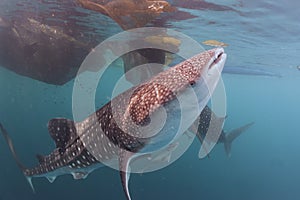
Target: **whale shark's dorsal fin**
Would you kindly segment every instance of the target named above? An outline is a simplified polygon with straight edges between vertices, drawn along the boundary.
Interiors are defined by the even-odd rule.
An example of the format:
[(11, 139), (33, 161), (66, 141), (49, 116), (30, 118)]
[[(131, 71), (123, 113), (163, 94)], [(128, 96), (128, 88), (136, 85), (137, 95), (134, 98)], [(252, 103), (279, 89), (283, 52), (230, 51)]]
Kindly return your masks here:
[(43, 155), (37, 154), (36, 157), (41, 165), (43, 163), (45, 162), (45, 157)]
[(55, 119), (51, 119), (48, 123), (48, 129), (51, 136), (55, 142), (56, 143), (56, 147), (60, 149), (61, 152), (64, 152), (65, 148), (69, 144), (77, 137), (76, 133), (76, 129), (73, 121), (68, 119), (62, 118), (53, 118)]

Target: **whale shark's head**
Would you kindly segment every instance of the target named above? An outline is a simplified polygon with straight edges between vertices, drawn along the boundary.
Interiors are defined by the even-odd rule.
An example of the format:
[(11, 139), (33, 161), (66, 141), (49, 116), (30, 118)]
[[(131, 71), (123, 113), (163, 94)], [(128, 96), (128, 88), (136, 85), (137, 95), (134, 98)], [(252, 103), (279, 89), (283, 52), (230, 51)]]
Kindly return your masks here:
[[(187, 70), (186, 73), (190, 83), (192, 90), (187, 89), (183, 91), (181, 95), (178, 95), (179, 99), (181, 99), (180, 105), (181, 109), (181, 117), (182, 115), (181, 124), (181, 131), (178, 133), (182, 133), (189, 128), (205, 107), (212, 96), (218, 83), (220, 79), (221, 75), (227, 56), (225, 53), (223, 48), (215, 48), (210, 50), (203, 52), (193, 57), (187, 61), (193, 66), (193, 70)], [(193, 71), (197, 73), (192, 76)]]
[[(145, 152), (158, 149), (170, 143), (174, 137), (184, 132), (195, 120), (199, 115), (211, 96), (218, 82), (227, 56), (222, 48), (215, 48), (196, 55), (191, 58), (184, 61), (158, 74), (146, 82), (141, 84), (134, 90), (132, 94), (128, 94), (129, 100), (122, 120), (126, 121), (126, 132), (131, 134), (135, 137), (140, 138), (151, 138), (151, 145), (148, 144), (143, 150)], [(182, 118), (185, 123), (181, 126)]]
[[(143, 122), (148, 116), (160, 106), (174, 99), (174, 97), (185, 91), (188, 86), (197, 84), (196, 88), (201, 85), (203, 88), (203, 80), (211, 92), (218, 81), (226, 59), (226, 55), (224, 52), (223, 48), (216, 48), (201, 53), (174, 66), (158, 74), (148, 81), (138, 86), (132, 94), (130, 94), (128, 105), (128, 115), (130, 115), (131, 119), (138, 124)], [(203, 91), (195, 91), (196, 93), (203, 94)], [(210, 90), (210, 84), (212, 88)]]
[(209, 96), (211, 96), (218, 82), (226, 60), (227, 56), (225, 53), (223, 48), (215, 48), (202, 53), (202, 54), (197, 55), (195, 60), (199, 62), (197, 65), (197, 63), (193, 64), (197, 66), (202, 66), (202, 70), (200, 74), (200, 79), (196, 79), (196, 83), (198, 83), (198, 88), (196, 85), (195, 89), (195, 93), (198, 95), (197, 96), (202, 94), (204, 93), (203, 89), (203, 85), (208, 88), (207, 89), (209, 94)]

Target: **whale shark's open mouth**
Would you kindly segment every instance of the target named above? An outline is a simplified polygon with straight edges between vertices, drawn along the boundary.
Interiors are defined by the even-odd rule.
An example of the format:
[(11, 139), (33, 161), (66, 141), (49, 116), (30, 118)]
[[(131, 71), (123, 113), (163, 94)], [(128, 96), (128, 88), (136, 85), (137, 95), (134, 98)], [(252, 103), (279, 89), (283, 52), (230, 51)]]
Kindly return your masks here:
[(223, 52), (221, 52), (213, 62), (213, 64), (217, 64), (221, 59), (221, 57), (223, 54)]
[(220, 48), (216, 50), (215, 55), (211, 61), (211, 62), (208, 69), (212, 68), (213, 66), (218, 64), (223, 60), (226, 58), (226, 54), (224, 53), (224, 49), (222, 48)]

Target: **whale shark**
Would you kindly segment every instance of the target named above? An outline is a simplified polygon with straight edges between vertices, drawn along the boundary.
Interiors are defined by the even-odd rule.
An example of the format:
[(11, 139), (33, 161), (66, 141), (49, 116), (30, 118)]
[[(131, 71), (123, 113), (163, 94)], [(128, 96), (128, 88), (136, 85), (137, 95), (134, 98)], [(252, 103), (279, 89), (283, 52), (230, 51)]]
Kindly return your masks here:
[[(32, 178), (39, 177), (45, 177), (52, 183), (58, 175), (72, 174), (75, 179), (84, 179), (93, 171), (104, 166), (113, 166), (119, 170), (123, 189), (127, 200), (131, 200), (128, 184), (130, 174), (133, 168), (131, 161), (141, 155), (150, 153), (168, 146), (185, 131), (191, 126), (194, 121), (208, 102), (220, 78), (220, 75), (227, 57), (223, 48), (216, 48), (198, 54), (164, 71), (159, 73), (150, 79), (136, 86), (131, 88), (120, 94), (82, 121), (78, 122), (64, 118), (57, 118), (51, 119), (48, 123), (48, 130), (50, 135), (56, 144), (56, 148), (48, 155), (37, 155), (38, 163), (35, 167), (29, 168), (25, 167), (18, 157), (8, 133), (1, 123), (0, 129), (19, 167), (27, 179), (33, 190)], [(188, 115), (187, 123), (182, 123), (182, 127), (179, 126), (183, 111), (187, 111)], [(161, 119), (161, 113), (165, 114), (164, 122)], [(184, 97), (187, 97), (183, 103), (179, 100)], [(193, 96), (197, 97), (195, 101), (191, 101)], [(145, 131), (148, 127), (150, 131)]]
[[(198, 139), (203, 146), (204, 144), (204, 148), (205, 150), (205, 145), (209, 143), (215, 142), (218, 144), (223, 143), (226, 155), (229, 157), (231, 156), (231, 150), (232, 142), (239, 136), (251, 127), (254, 123), (255, 122), (251, 122), (234, 129), (228, 132), (227, 132), (223, 129), (223, 125), (226, 118), (227, 117), (218, 117), (209, 106), (206, 105), (202, 111), (200, 115), (193, 125), (192, 126), (191, 125), (190, 132), (195, 133)], [(218, 131), (221, 131), (220, 138), (219, 136), (217, 141), (215, 141), (213, 136), (209, 135), (210, 134), (218, 133)], [(209, 129), (212, 129), (213, 131), (209, 133), (208, 132)], [(209, 158), (209, 153), (207, 152), (206, 152), (208, 156)]]

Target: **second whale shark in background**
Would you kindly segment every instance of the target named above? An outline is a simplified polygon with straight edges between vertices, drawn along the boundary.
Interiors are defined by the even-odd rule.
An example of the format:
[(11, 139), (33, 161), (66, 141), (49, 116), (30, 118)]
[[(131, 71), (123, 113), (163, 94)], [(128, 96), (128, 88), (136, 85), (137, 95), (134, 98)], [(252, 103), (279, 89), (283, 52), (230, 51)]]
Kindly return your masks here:
[[(117, 164), (117, 168), (120, 172), (122, 185), (127, 199), (131, 200), (128, 185), (130, 170), (133, 166), (131, 161), (141, 155), (141, 153), (150, 153), (161, 149), (169, 145), (176, 138), (189, 128), (208, 102), (218, 82), (226, 60), (226, 55), (221, 47), (203, 52), (156, 75), (149, 80), (126, 91), (120, 94), (81, 122), (75, 122), (71, 120), (63, 118), (59, 118), (51, 119), (48, 123), (48, 129), (51, 136), (55, 142), (56, 148), (48, 155), (44, 156), (38, 155), (39, 164), (32, 168), (26, 168), (20, 161), (16, 153), (12, 142), (7, 132), (0, 123), (0, 129), (7, 142), (14, 157), (33, 189), (32, 180), (33, 177), (46, 177), (49, 181), (53, 182), (57, 176), (67, 174), (72, 174), (75, 179), (79, 179), (86, 178), (88, 174), (102, 166), (116, 160)], [(154, 125), (154, 130), (155, 134), (149, 136), (147, 130), (145, 135), (145, 128), (149, 123)], [(164, 108), (166, 116), (165, 121), (161, 122), (161, 108)], [(185, 118), (185, 122), (180, 125), (184, 108), (188, 114)], [(182, 98), (186, 98), (188, 102), (183, 101), (182, 104), (178, 100)], [(156, 129), (157, 125), (162, 125), (159, 130)], [(196, 95), (197, 99), (193, 99)]]
[[(232, 130), (229, 132), (224, 131), (223, 126), (226, 117), (219, 117), (213, 112), (209, 106), (205, 106), (205, 107), (202, 111), (199, 117), (191, 127), (190, 130), (191, 132), (196, 133), (196, 135), (202, 145), (206, 145), (203, 143), (210, 143), (214, 142), (219, 143), (223, 143), (224, 145), (225, 151), (228, 157), (232, 156), (231, 155), (231, 146), (233, 141), (244, 132), (250, 128), (254, 123), (255, 122), (251, 122)], [(221, 130), (221, 134), (219, 138), (215, 141), (211, 138), (216, 138), (214, 137), (209, 137), (211, 136), (207, 134), (209, 129), (213, 130), (212, 134), (217, 134), (219, 130), (220, 132)], [(208, 152), (205, 153), (209, 156)]]
[[(227, 132), (223, 128), (224, 121), (228, 117), (218, 117), (209, 106), (205, 106), (200, 115), (195, 121), (188, 131), (184, 132), (187, 137), (188, 135), (188, 139), (195, 139), (191, 134), (196, 134), (197, 138), (202, 145), (209, 143), (215, 142), (218, 144), (223, 143), (224, 145), (226, 155), (229, 157), (231, 156), (231, 150), (232, 142), (243, 133), (249, 129), (255, 122), (251, 122)], [(176, 142), (171, 143), (167, 148), (159, 152), (146, 154), (144, 156), (149, 160), (153, 161), (153, 165), (161, 163), (170, 163), (172, 159), (174, 153), (179, 145), (179, 141), (174, 141)], [(209, 129), (214, 130), (210, 133), (217, 134), (219, 130), (221, 133), (217, 140), (218, 141), (213, 141), (213, 139), (209, 136), (206, 138)], [(144, 167), (141, 171), (141, 174), (149, 169), (153, 166), (150, 164)], [(205, 148), (204, 150), (207, 156), (210, 157), (209, 152)]]

